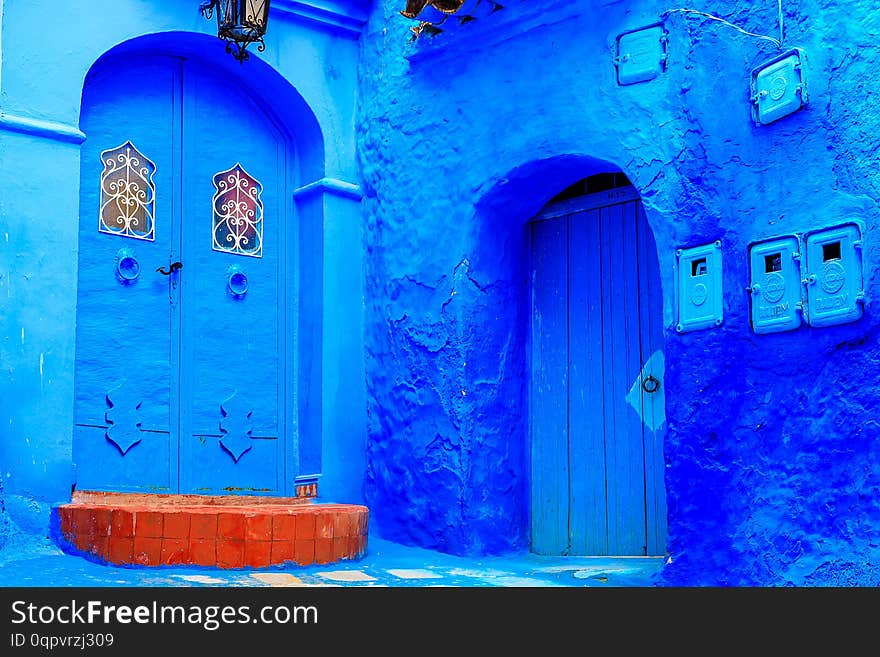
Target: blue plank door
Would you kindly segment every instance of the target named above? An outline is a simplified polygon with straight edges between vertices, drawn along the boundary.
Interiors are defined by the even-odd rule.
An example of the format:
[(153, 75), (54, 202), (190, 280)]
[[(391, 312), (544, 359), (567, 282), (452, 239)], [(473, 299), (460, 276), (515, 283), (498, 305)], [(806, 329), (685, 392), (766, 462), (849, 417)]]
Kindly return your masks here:
[(531, 541), (533, 553), (546, 554), (595, 555), (659, 555), (665, 552), (666, 514), (663, 472), (662, 343), (662, 303), (656, 249), (641, 203), (630, 188), (567, 202), (563, 213), (546, 212), (532, 223), (532, 252), (531, 275), (532, 303), (530, 404), (531, 459)]
[[(284, 389), (285, 248), (284, 244), (286, 141), (269, 118), (241, 93), (207, 69), (187, 60), (158, 57), (100, 70), (89, 77), (83, 98), (82, 127), (87, 136), (82, 150), (76, 350), (74, 458), (79, 489), (218, 494), (280, 494), (285, 492)], [(99, 218), (108, 201), (108, 185), (101, 186), (108, 152), (127, 143), (151, 166), (137, 182), (142, 189), (153, 183), (142, 198), (152, 202), (153, 238), (99, 231)]]

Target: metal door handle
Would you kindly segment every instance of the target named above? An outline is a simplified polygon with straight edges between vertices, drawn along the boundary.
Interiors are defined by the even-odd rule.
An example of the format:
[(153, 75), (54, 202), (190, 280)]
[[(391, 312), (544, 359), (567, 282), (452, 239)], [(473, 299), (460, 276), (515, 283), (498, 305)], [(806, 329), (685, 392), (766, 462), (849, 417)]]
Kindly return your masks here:
[(156, 271), (166, 276), (167, 276), (174, 272), (180, 270), (183, 266), (180, 261), (171, 263), (167, 271), (164, 268), (160, 267), (157, 268)]

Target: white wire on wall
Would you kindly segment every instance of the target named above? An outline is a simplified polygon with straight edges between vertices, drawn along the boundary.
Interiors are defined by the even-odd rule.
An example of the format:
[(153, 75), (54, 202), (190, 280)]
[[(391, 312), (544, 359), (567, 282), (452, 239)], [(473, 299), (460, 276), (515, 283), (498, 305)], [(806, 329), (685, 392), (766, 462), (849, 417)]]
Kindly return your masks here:
[(772, 43), (779, 49), (783, 49), (783, 13), (782, 0), (777, 0), (778, 7), (779, 39), (772, 37), (748, 31), (722, 18), (709, 13), (694, 9), (688, 8), (679, 8), (667, 10), (661, 14), (661, 19), (673, 13), (680, 13), (693, 15), (719, 22), (738, 31), (748, 36), (768, 41)]

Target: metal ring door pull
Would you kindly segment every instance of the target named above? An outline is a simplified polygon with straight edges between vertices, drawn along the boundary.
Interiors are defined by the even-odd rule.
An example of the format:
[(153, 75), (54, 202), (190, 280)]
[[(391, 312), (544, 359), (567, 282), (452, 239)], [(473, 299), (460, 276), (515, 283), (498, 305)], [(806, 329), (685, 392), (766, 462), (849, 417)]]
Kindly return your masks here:
[(229, 272), (227, 278), (227, 288), (232, 295), (237, 298), (241, 298), (247, 293), (249, 286), (247, 275), (242, 271), (235, 269), (230, 271)]
[(652, 375), (648, 375), (642, 382), (642, 387), (645, 392), (649, 394), (655, 393), (660, 387), (660, 382), (657, 378)]
[(126, 249), (121, 249), (117, 254), (116, 272), (119, 278), (122, 283), (132, 283), (139, 277), (140, 269), (139, 262), (132, 252)]

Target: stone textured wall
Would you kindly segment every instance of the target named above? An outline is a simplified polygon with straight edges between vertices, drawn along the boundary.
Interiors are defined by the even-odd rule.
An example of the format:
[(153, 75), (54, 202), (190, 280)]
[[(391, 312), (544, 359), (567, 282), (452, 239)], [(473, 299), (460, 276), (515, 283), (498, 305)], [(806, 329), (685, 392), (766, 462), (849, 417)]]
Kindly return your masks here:
[[(880, 15), (868, 0), (785, 2), (785, 45), (803, 47), (808, 58), (810, 107), (765, 128), (751, 123), (748, 82), (752, 67), (780, 52), (771, 44), (716, 23), (675, 13), (667, 17), (669, 69), (654, 81), (618, 87), (612, 59), (616, 34), (654, 22), (672, 5), (659, 2), (511, 0), (504, 9), (462, 25), (450, 18), (439, 36), (407, 42), (409, 22), (397, 14), (403, 1), (378, 2), (362, 43), (358, 145), (365, 193), (368, 423), (367, 499), (381, 535), (408, 543), (470, 555), (528, 548), (528, 427), (526, 350), (529, 324), (527, 222), (547, 200), (572, 182), (598, 171), (622, 169), (641, 193), (658, 247), (664, 292), (667, 428), (665, 449), (669, 526), (667, 582), (701, 584), (878, 584), (880, 513), (880, 323), (870, 302), (863, 320), (843, 326), (756, 337), (749, 327), (748, 246), (751, 241), (855, 219), (865, 222), (865, 284), (869, 299), (880, 298), (878, 234), (878, 110), (872, 82), (880, 57), (876, 41)], [(724, 243), (724, 326), (683, 335), (674, 333), (673, 250), (718, 239)], [(702, 7), (753, 32), (778, 36), (776, 4), (715, 0)]]

